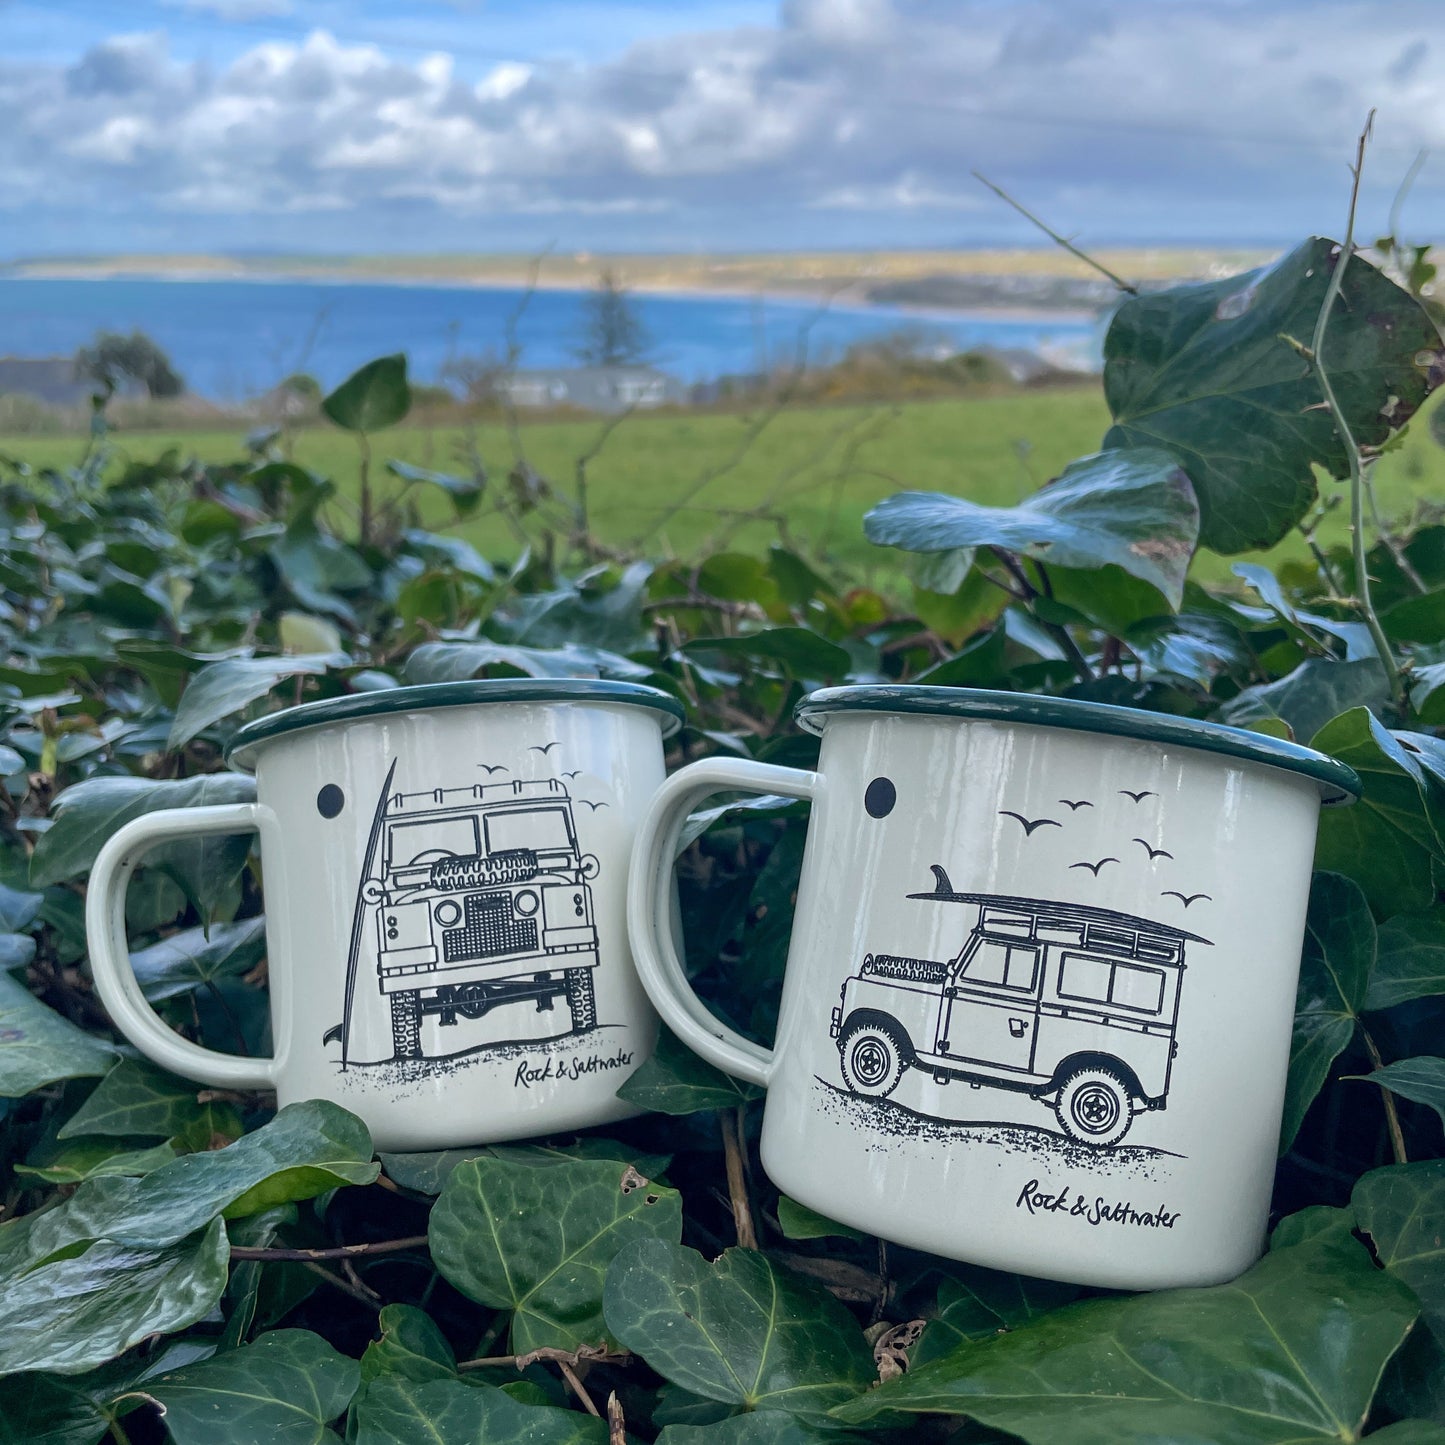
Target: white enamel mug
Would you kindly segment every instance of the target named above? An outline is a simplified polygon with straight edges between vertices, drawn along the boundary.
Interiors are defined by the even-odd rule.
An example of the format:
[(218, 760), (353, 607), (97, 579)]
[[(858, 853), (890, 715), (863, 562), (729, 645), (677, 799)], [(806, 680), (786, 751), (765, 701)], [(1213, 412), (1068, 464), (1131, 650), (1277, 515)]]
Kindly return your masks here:
[[(625, 871), (635, 828), (664, 775), (663, 740), (678, 728), (683, 709), (662, 691), (631, 684), (575, 680), (481, 680), (377, 691), (299, 706), (250, 723), (237, 734), (229, 757), (257, 775), (256, 803), (159, 811), (134, 819), (107, 842), (93, 868), (87, 902), (87, 932), (95, 986), (117, 1026), (148, 1056), (178, 1074), (220, 1087), (276, 1090), (280, 1105), (312, 1097), (333, 1100), (366, 1120), (379, 1150), (423, 1150), (496, 1141), (606, 1123), (639, 1112), (616, 1097), (617, 1088), (653, 1049), (658, 1023), (633, 970), (625, 930)], [(149, 849), (177, 838), (249, 831), (260, 833), (274, 1056), (259, 1060), (218, 1053), (179, 1037), (149, 1008), (130, 967), (125, 926), (125, 886)]]
[[(938, 687), (872, 686), (818, 691), (800, 704), (799, 723), (823, 739), (816, 773), (722, 757), (682, 768), (658, 793), (637, 836), (630, 881), (629, 926), (638, 973), (664, 1020), (705, 1060), (768, 1089), (761, 1139), (762, 1166), (783, 1192), (830, 1217), (895, 1242), (1001, 1270), (1132, 1290), (1220, 1282), (1243, 1271), (1263, 1250), (1283, 1104), (1297, 980), (1319, 807), (1351, 802), (1360, 785), (1350, 768), (1307, 749), (1237, 729), (1099, 704)], [(787, 795), (812, 801), (775, 1047), (766, 1050), (721, 1025), (691, 991), (671, 939), (668, 882), (681, 826), (701, 797), (730, 790)]]

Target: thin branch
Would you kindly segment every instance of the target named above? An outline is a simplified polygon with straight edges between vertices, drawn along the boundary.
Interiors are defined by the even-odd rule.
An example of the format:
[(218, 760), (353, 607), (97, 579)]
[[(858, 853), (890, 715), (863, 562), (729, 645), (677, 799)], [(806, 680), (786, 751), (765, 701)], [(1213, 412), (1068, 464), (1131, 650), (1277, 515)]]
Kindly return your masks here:
[[(1403, 1133), (1394, 1097), (1387, 1087), (1379, 1086), (1384, 1104), (1387, 1126), (1391, 1141), (1393, 1156), (1397, 1164), (1404, 1164), (1408, 1162)], [(1378, 1070), (1384, 1067), (1381, 1055), (1369, 1031), (1362, 1027), (1362, 1035), (1374, 1069)]]
[(364, 1286), (357, 1286), (314, 1261), (301, 1261), (302, 1267), (316, 1274), (328, 1283), (355, 1299), (370, 1309), (378, 1309), (381, 1304), (381, 1297)]
[(326, 1248), (277, 1248), (231, 1246), (232, 1260), (279, 1261), (291, 1261), (302, 1262), (360, 1257), (385, 1254), (425, 1247), (428, 1242), (427, 1234), (390, 1240)]
[(1394, 249), (1398, 251), (1400, 231), (1400, 220), (1404, 204), (1418, 176), (1429, 156), (1428, 148), (1421, 147), (1404, 175), (1392, 201), (1389, 212), (1388, 233)]
[(554, 1347), (543, 1347), (521, 1354), (481, 1357), (461, 1362), (456, 1366), (459, 1371), (510, 1367), (521, 1371), (537, 1362), (565, 1363), (573, 1365), (588, 1363), (626, 1365), (632, 1361), (632, 1354), (626, 1350), (615, 1351), (601, 1345), (589, 1347), (585, 1345), (574, 1351), (567, 1351)]
[(600, 1413), (572, 1366), (566, 1360), (561, 1360), (557, 1362), (559, 1369), (568, 1385), (588, 1412), (594, 1417), (601, 1418)]
[(743, 1155), (744, 1143), (743, 1125), (745, 1106), (741, 1106), (735, 1111), (723, 1111), (719, 1116), (724, 1148), (724, 1157), (729, 1196), (738, 1243), (742, 1248), (755, 1249), (759, 1247), (748, 1194)]
[(1405, 702), (1399, 670), (1371, 599), (1364, 531), (1365, 466), (1359, 447), (1337, 397), (1324, 361), (1324, 346), (1330, 318), (1342, 288), (1344, 276), (1353, 251), (1356, 214), (1365, 153), (1371, 134), (1375, 112), (1372, 108), (1358, 139), (1345, 235), (1314, 328), (1310, 350), (1311, 364), (1346, 454), (1351, 488), (1351, 522), (1356, 596), (1389, 683), (1391, 696)]
[(609, 1431), (609, 1445), (627, 1445), (625, 1419), (620, 1401), (615, 1391), (609, 1394), (607, 1405), (607, 1416)]
[(1132, 296), (1139, 295), (1137, 287), (1124, 280), (1050, 227), (999, 186), (975, 169), (972, 174), (978, 180), (1039, 229), (1058, 245), (1105, 277), (1120, 290)]

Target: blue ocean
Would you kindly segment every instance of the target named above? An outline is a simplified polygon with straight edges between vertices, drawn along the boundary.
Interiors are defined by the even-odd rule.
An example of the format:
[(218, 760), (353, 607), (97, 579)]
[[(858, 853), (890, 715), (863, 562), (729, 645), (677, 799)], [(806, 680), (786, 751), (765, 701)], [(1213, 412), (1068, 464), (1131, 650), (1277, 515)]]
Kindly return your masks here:
[[(0, 278), (0, 355), (32, 357), (72, 354), (102, 329), (147, 332), (164, 347), (194, 393), (230, 403), (261, 393), (295, 371), (310, 371), (329, 387), (376, 355), (405, 350), (416, 380), (436, 381), (450, 359), (505, 354), (507, 319), (515, 314), (523, 294), (516, 288), (280, 281), (173, 281), (123, 278), (98, 280)], [(1085, 366), (1097, 360), (1101, 327), (1090, 321), (918, 312), (871, 306), (823, 306), (806, 300), (647, 294), (634, 298), (650, 342), (649, 362), (689, 382), (791, 363), (805, 344), (809, 363), (826, 363), (862, 339), (907, 330), (942, 348), (963, 349), (980, 345), (1024, 349)], [(585, 334), (585, 291), (535, 292), (516, 323), (521, 367), (574, 365)]]

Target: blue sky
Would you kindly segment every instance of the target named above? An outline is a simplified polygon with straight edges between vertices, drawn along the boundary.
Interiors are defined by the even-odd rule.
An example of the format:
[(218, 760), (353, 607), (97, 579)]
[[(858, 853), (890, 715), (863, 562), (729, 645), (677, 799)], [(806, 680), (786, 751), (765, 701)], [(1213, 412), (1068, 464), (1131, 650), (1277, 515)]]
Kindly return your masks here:
[(1380, 110), (1364, 196), (1363, 229), (1382, 229), (1395, 185), (1421, 147), (1432, 149), (1405, 211), (1406, 228), (1423, 239), (1445, 236), (1445, 40), (1437, 0), (774, 0), (560, 0), (60, 0), (0, 0), (0, 256), (122, 250), (422, 251), (563, 248), (700, 250), (1000, 244), (1032, 239), (1024, 226), (970, 179), (981, 168), (1064, 228), (1094, 242), (1271, 242), (1341, 224), (1352, 140), (1369, 106)]

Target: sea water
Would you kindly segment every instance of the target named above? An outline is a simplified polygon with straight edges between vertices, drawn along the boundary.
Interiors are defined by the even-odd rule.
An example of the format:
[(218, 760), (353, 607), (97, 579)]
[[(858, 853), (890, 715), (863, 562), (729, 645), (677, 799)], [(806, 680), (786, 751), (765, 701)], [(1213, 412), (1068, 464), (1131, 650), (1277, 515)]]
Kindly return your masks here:
[[(293, 372), (310, 372), (329, 388), (373, 356), (405, 351), (415, 379), (434, 382), (454, 358), (507, 354), (509, 321), (522, 368), (576, 365), (586, 340), (586, 291), (541, 289), (529, 297), (518, 287), (359, 283), (347, 281), (164, 280), (121, 278), (97, 279), (0, 278), (0, 356), (69, 356), (101, 330), (146, 332), (164, 348), (193, 391), (219, 401), (238, 401), (265, 391)], [(1102, 325), (1088, 318), (944, 313), (773, 297), (636, 294), (633, 300), (650, 342), (646, 360), (689, 383), (797, 363), (826, 364), (856, 342), (906, 330), (938, 354), (980, 346), (1028, 350), (1065, 365), (1097, 365)]]

